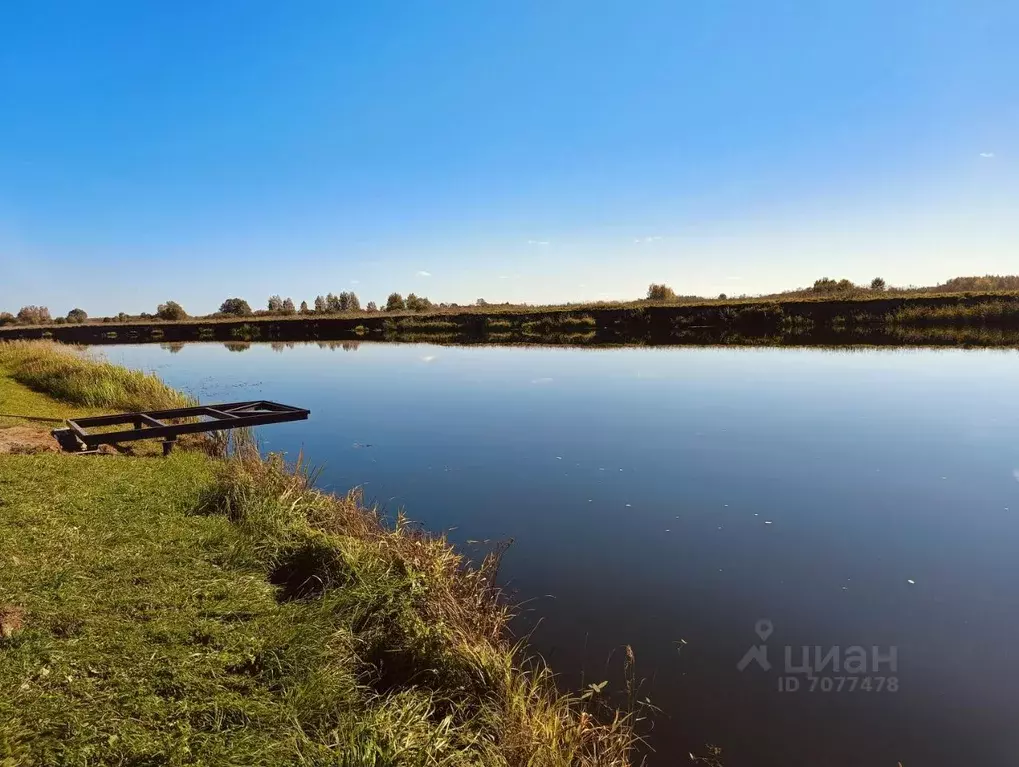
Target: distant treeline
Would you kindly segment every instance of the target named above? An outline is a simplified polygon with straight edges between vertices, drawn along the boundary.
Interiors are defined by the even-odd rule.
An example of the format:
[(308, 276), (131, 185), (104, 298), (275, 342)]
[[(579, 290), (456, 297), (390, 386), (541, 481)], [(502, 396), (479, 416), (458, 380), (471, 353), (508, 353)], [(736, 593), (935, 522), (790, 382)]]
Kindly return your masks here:
[[(99, 318), (101, 322), (122, 322), (151, 320), (178, 321), (190, 319), (205, 319), (305, 315), (331, 315), (351, 313), (372, 313), (381, 311), (374, 301), (370, 301), (363, 307), (355, 292), (342, 292), (337, 295), (330, 293), (316, 297), (311, 308), (307, 301), (302, 301), (298, 309), (291, 297), (270, 296), (265, 309), (252, 309), (247, 300), (235, 297), (224, 300), (218, 311), (210, 315), (190, 315), (180, 303), (172, 300), (158, 305), (155, 312), (132, 315), (122, 312), (114, 316)], [(89, 318), (88, 314), (80, 308), (74, 308), (65, 316), (53, 317), (46, 306), (26, 305), (15, 314), (0, 311), (0, 325), (32, 325), (85, 323)], [(429, 298), (410, 293), (404, 298), (402, 294), (393, 292), (388, 297), (383, 311), (422, 312), (434, 309), (459, 308), (457, 303), (433, 303)], [(485, 299), (478, 299), (474, 306), (487, 306)]]
[[(372, 300), (363, 306), (355, 292), (343, 292), (316, 296), (311, 305), (303, 300), (298, 306), (292, 298), (275, 295), (268, 297), (265, 309), (253, 309), (246, 299), (236, 297), (226, 298), (215, 313), (208, 315), (190, 315), (179, 302), (171, 300), (157, 306), (155, 312), (131, 315), (121, 311), (118, 315), (93, 319), (94, 322), (134, 322), (151, 320), (180, 321), (191, 319), (228, 319), (242, 317), (272, 317), (277, 316), (371, 314), (377, 312), (425, 312), (451, 309), (476, 308), (542, 310), (541, 306), (528, 304), (490, 303), (479, 297), (473, 304), (433, 303), (429, 298), (411, 293), (406, 296), (395, 292), (390, 294), (381, 308)], [(846, 279), (820, 278), (810, 286), (775, 294), (752, 296), (748, 295), (728, 296), (724, 293), (710, 297), (679, 294), (666, 284), (652, 283), (644, 296), (633, 301), (614, 303), (621, 306), (645, 303), (672, 304), (770, 299), (827, 298), (838, 300), (864, 297), (882, 294), (902, 296), (947, 293), (1019, 291), (1019, 275), (987, 275), (952, 278), (939, 285), (924, 287), (911, 286), (895, 287), (887, 285), (884, 279), (877, 277), (864, 286)], [(53, 317), (46, 306), (25, 305), (15, 314), (0, 311), (0, 326), (15, 325), (79, 324), (88, 321), (88, 315), (82, 308), (73, 308), (64, 316)], [(605, 305), (602, 301), (598, 304), (566, 304), (578, 307)]]

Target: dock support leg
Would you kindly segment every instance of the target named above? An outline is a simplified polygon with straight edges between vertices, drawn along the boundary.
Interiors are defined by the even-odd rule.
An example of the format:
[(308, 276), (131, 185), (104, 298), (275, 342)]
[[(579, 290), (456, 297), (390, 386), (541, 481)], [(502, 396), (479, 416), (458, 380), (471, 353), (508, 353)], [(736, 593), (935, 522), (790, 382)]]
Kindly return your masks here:
[(169, 456), (176, 442), (176, 436), (171, 438), (167, 438), (162, 441), (162, 449), (164, 457)]

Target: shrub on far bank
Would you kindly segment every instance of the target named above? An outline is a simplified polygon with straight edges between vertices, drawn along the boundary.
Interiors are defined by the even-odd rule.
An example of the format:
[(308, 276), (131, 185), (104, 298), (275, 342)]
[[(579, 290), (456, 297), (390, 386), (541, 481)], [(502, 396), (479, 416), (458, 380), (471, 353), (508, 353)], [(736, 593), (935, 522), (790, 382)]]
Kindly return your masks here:
[(250, 316), (252, 313), (251, 307), (246, 300), (239, 298), (228, 298), (220, 306), (219, 312), (223, 314), (238, 316)]
[(433, 306), (431, 301), (425, 297), (419, 297), (413, 293), (409, 293), (405, 302), (405, 308), (410, 311), (421, 312), (426, 311)]
[(29, 305), (21, 308), (16, 316), (19, 323), (31, 325), (47, 323), (51, 321), (51, 317), (48, 307)]
[(188, 315), (180, 304), (174, 301), (169, 301), (158, 306), (156, 316), (164, 320), (174, 321), (187, 319)]
[(830, 294), (837, 293), (850, 293), (858, 288), (849, 280), (844, 278), (837, 281), (826, 277), (815, 281), (812, 287), (812, 291), (816, 293)]
[(646, 297), (647, 301), (662, 301), (675, 300), (677, 296), (673, 289), (664, 284), (653, 284), (649, 286)]

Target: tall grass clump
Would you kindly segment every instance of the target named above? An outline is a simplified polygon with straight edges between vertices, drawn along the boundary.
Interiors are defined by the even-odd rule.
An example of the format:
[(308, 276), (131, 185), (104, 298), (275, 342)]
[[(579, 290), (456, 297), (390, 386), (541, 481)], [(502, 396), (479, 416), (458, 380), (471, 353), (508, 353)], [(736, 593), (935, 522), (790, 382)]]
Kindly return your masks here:
[(553, 335), (566, 332), (593, 331), (597, 325), (595, 318), (589, 315), (581, 315), (557, 314), (521, 323), (521, 329), (525, 335), (533, 335), (548, 334)]
[(401, 331), (407, 330), (420, 331), (449, 331), (456, 330), (459, 326), (455, 323), (450, 321), (424, 318), (410, 317), (396, 321), (396, 328)]
[(14, 380), (32, 389), (70, 403), (88, 407), (127, 411), (165, 409), (197, 405), (197, 400), (171, 388), (154, 375), (131, 370), (112, 364), (81, 349), (46, 341), (14, 341), (0, 343), (0, 364)]
[[(313, 476), (299, 463), (288, 467), (278, 455), (264, 459), (246, 449), (222, 465), (221, 477), (201, 508), (202, 513), (224, 514), (244, 531), (251, 550), (237, 554), (254, 558), (280, 590), (280, 599), (319, 604), (329, 623), (316, 631), (329, 648), (316, 652), (280, 647), (253, 661), (265, 674), (281, 664), (304, 669), (284, 676), (303, 680), (288, 693), (303, 701), (299, 715), (306, 730), (337, 744), (344, 754), (374, 754), (373, 763), (529, 765), (586, 767), (629, 764), (637, 741), (629, 714), (609, 711), (593, 700), (560, 694), (550, 670), (512, 641), (507, 626), (511, 613), (494, 583), (500, 554), (491, 555), (475, 568), (442, 537), (429, 536), (400, 516), (390, 525), (375, 508), (365, 506), (359, 490), (340, 497), (316, 490)], [(321, 662), (324, 652), (351, 669), (359, 690), (356, 716), (330, 703), (329, 665)]]
[(969, 304), (957, 303), (937, 306), (919, 305), (907, 305), (900, 308), (888, 318), (894, 324), (993, 324), (1019, 321), (1019, 301), (995, 300)]

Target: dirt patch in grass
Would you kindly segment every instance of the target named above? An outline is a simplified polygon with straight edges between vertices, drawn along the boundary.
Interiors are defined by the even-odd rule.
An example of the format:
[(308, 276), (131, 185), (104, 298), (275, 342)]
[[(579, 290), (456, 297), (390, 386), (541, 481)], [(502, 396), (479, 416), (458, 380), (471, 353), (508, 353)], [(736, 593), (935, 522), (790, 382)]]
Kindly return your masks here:
[(13, 426), (0, 429), (0, 454), (32, 454), (59, 451), (59, 445), (47, 429), (30, 426)]
[(13, 637), (23, 626), (24, 613), (22, 609), (11, 605), (0, 605), (0, 639), (5, 639)]

